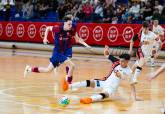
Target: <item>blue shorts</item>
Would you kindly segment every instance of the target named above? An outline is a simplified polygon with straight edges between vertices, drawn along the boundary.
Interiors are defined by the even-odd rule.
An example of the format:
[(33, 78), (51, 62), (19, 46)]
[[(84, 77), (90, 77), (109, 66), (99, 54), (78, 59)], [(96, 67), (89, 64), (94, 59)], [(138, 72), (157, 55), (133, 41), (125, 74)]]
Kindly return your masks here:
[(72, 48), (67, 49), (64, 53), (61, 53), (59, 52), (54, 48), (52, 55), (52, 58), (51, 56), (50, 61), (53, 65), (55, 67), (59, 66), (60, 64), (67, 60), (67, 59), (72, 57)]

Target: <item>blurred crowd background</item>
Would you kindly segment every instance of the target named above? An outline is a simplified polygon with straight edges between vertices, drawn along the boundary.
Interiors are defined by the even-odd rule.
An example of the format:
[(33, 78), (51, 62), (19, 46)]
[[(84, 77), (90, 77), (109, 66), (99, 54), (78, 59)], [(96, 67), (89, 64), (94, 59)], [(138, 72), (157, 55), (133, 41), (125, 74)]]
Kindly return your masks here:
[(119, 23), (141, 23), (145, 20), (159, 19), (160, 23), (165, 23), (165, 0), (0, 0), (0, 21), (31, 21), (58, 22), (62, 21), (63, 18), (65, 14), (70, 14), (74, 15), (75, 19), (76, 20), (80, 22), (87, 22), (106, 23), (110, 23), (114, 24)]

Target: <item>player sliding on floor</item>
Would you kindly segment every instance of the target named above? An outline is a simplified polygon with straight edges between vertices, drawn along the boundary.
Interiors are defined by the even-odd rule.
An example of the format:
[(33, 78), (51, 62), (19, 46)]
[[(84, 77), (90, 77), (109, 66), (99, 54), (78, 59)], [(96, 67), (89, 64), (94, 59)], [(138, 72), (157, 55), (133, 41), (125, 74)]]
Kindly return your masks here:
[[(123, 54), (119, 56), (120, 59), (113, 57), (115, 56), (110, 55), (109, 51), (109, 47), (107, 46), (105, 46), (104, 52), (104, 56), (109, 59), (112, 63), (112, 69), (108, 75), (102, 79), (100, 80), (101, 79), (84, 80), (86, 81), (77, 82), (70, 84), (64, 79), (62, 81), (62, 87), (64, 91), (68, 90), (69, 89), (73, 89), (83, 87), (101, 88), (102, 90), (102, 92), (101, 93), (90, 96), (91, 97), (81, 98), (80, 101), (81, 103), (88, 104), (94, 102), (100, 101), (106, 98), (109, 98), (114, 95), (114, 94), (117, 90), (120, 84), (120, 82), (128, 77), (131, 79), (132, 77), (132, 72), (129, 66), (128, 65), (130, 59), (130, 55), (128, 54)], [(136, 93), (132, 93), (134, 100), (140, 100), (136, 98)], [(132, 92), (137, 92), (133, 90)]]
[(44, 44), (50, 43), (49, 42), (47, 38), (48, 36), (48, 32), (51, 31), (54, 33), (55, 33), (54, 38), (54, 44), (55, 46), (53, 50), (52, 57), (50, 58), (50, 62), (48, 66), (46, 67), (32, 67), (28, 65), (26, 67), (24, 73), (24, 77), (26, 77), (28, 73), (32, 72), (39, 73), (46, 73), (51, 71), (55, 68), (59, 66), (59, 65), (64, 63), (69, 67), (66, 67), (67, 71), (68, 69), (67, 78), (68, 83), (71, 83), (72, 81), (73, 72), (75, 68), (75, 66), (73, 62), (72, 62), (70, 58), (72, 57), (72, 42), (73, 38), (78, 42), (84, 45), (88, 48), (91, 49), (91, 47), (84, 42), (77, 34), (75, 30), (76, 30), (76, 26), (74, 22), (73, 24), (72, 17), (70, 16), (65, 16), (64, 19), (64, 23), (63, 23), (59, 26), (47, 26), (46, 28), (45, 35), (43, 41)]

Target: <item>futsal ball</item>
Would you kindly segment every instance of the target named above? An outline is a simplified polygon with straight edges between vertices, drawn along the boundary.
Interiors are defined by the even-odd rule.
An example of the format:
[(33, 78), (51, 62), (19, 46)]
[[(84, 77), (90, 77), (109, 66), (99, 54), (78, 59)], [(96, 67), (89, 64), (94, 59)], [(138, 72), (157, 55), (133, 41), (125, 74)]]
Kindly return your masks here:
[(70, 101), (70, 99), (66, 96), (64, 96), (60, 98), (59, 101), (59, 105), (63, 106), (64, 107), (68, 105), (69, 105)]

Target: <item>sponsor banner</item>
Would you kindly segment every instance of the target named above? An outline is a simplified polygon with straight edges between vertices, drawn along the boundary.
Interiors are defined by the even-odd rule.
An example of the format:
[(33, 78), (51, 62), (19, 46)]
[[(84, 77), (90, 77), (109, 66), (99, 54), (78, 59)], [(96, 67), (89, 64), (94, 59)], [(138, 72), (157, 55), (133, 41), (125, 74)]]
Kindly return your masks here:
[[(106, 45), (113, 46), (124, 46), (129, 47), (130, 40), (131, 40), (134, 35), (138, 33), (141, 29), (142, 24), (112, 24), (84, 23), (78, 23), (77, 26), (76, 30), (80, 37), (84, 39), (84, 41), (90, 45), (97, 45), (102, 46)], [(59, 26), (60, 23), (42, 22), (0, 22), (0, 40), (10, 41), (27, 42), (42, 43), (43, 37), (44, 39), (44, 35), (46, 28), (46, 26)], [(49, 32), (48, 37), (48, 41), (49, 39), (50, 43), (53, 43), (54, 38), (52, 32)], [(137, 47), (139, 43), (138, 41), (134, 43), (136, 47)], [(165, 43), (163, 46), (163, 49), (165, 49)], [(165, 25), (161, 25), (164, 27), (165, 29)]]

